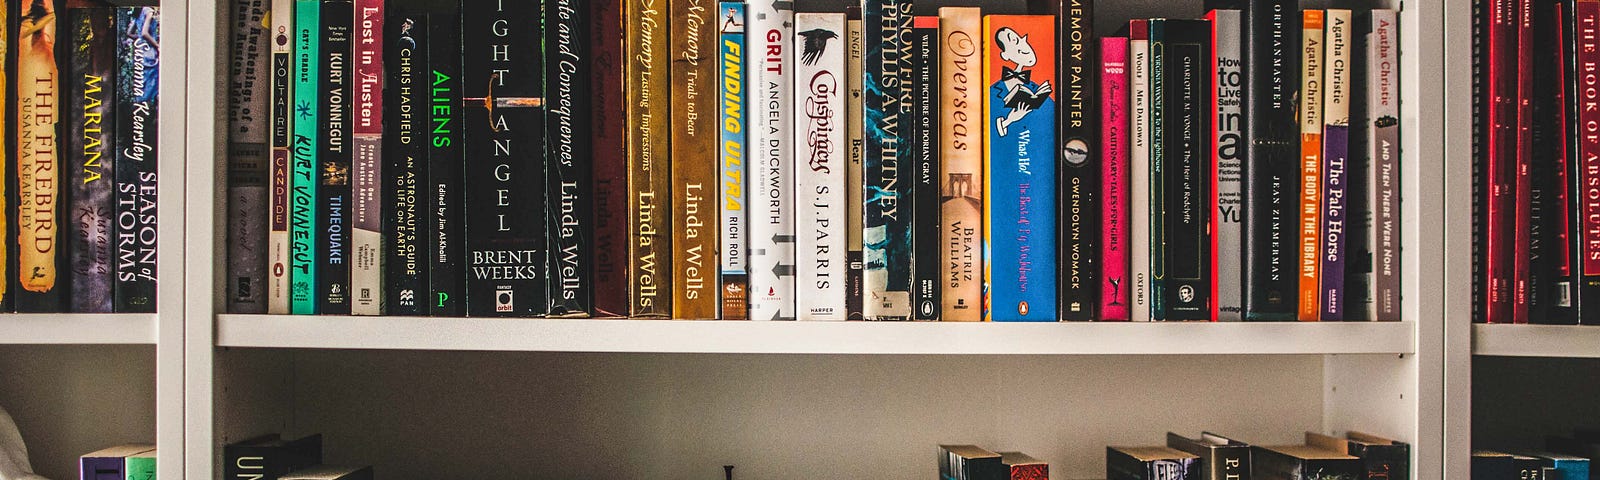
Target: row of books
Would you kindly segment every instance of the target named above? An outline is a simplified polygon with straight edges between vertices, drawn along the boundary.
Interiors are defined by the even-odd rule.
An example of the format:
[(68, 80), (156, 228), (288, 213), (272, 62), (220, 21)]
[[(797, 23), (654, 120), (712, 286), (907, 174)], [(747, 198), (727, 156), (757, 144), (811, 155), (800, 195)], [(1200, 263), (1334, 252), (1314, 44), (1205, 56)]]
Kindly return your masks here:
[(157, 272), (158, 105), (160, 16), (158, 7), (109, 7), (97, 2), (78, 2), (66, 9), (64, 0), (0, 1), (0, 53), (4, 60), (0, 73), (0, 110), (4, 110), (0, 191), (0, 255), (0, 312), (154, 313)]
[(111, 447), (82, 455), (79, 459), (80, 480), (157, 480), (156, 464), (157, 456), (155, 446), (146, 444), (131, 444)]
[(824, 320), (1397, 320), (1399, 315), (1398, 36), (1395, 11), (1299, 10), (1296, 0), (1249, 0), (1198, 19), (1135, 19), (1117, 34), (1096, 36), (1089, 2), (1034, 2), (1035, 15), (984, 15), (979, 8), (947, 7), (920, 17), (906, 0), (867, 0), (845, 12), (794, 12), (794, 1), (722, 2), (714, 12), (690, 0), (657, 5), (640, 0), (418, 6), (402, 0), (234, 1), (229, 168), (229, 309), (238, 313)]
[[(1111, 480), (1296, 480), (1302, 479), (1377, 480), (1404, 480), (1410, 477), (1410, 448), (1408, 444), (1352, 431), (1343, 438), (1308, 432), (1302, 445), (1256, 446), (1211, 433), (1192, 438), (1168, 432), (1165, 446), (1124, 447), (1112, 446), (1106, 448), (1106, 479)], [(965, 480), (1048, 479), (1048, 465), (1020, 453), (995, 453), (973, 445), (940, 446), (940, 473), (942, 479)]]
[(225, 445), (223, 454), (224, 462), (222, 478), (231, 480), (238, 479), (265, 480), (372, 480), (374, 475), (372, 466), (343, 466), (323, 464), (322, 435), (315, 434), (293, 440), (284, 439), (278, 434), (268, 434)]
[(1600, 112), (1593, 108), (1592, 90), (1600, 83), (1600, 42), (1589, 27), (1600, 21), (1600, 1), (1589, 0), (1474, 1), (1474, 203), (1473, 270), (1474, 321), (1494, 323), (1600, 324), (1600, 307), (1584, 305), (1600, 301), (1600, 187), (1600, 138), (1594, 135)]
[(1571, 435), (1555, 435), (1547, 436), (1542, 450), (1536, 449), (1503, 451), (1489, 450), (1475, 450), (1472, 457), (1471, 470), (1473, 479), (1494, 480), (1586, 480), (1591, 478), (1593, 461), (1600, 458), (1600, 429), (1587, 428), (1574, 430)]
[(975, 445), (939, 445), (939, 472), (941, 480), (1049, 480), (1049, 464), (1020, 452), (993, 452)]

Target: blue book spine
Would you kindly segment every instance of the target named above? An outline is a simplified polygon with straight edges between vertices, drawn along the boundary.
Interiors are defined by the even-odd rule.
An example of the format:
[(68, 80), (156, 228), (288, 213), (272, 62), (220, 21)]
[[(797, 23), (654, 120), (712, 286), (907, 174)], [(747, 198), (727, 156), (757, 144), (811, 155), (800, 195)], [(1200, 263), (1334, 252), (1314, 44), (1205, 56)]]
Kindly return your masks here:
[(318, 305), (315, 286), (317, 261), (315, 224), (317, 197), (316, 153), (320, 126), (317, 103), (320, 96), (319, 50), (321, 35), (320, 27), (320, 0), (298, 0), (296, 5), (295, 40), (297, 47), (295, 58), (294, 111), (292, 151), (290, 213), (290, 292), (291, 314), (316, 314)]
[(909, 173), (914, 151), (908, 143), (911, 137), (912, 89), (908, 88), (910, 64), (909, 45), (902, 49), (901, 40), (910, 38), (913, 18), (911, 2), (896, 0), (868, 0), (863, 3), (863, 30), (865, 39), (863, 104), (865, 156), (863, 164), (864, 210), (864, 314), (868, 320), (909, 320), (911, 316), (912, 256), (910, 203), (912, 179), (901, 175), (903, 169)]
[(722, 101), (720, 145), (721, 160), (721, 237), (720, 274), (721, 302), (719, 308), (720, 318), (730, 320), (747, 319), (749, 314), (747, 299), (748, 275), (748, 233), (746, 201), (746, 155), (747, 137), (745, 112), (749, 112), (745, 81), (745, 7), (742, 2), (720, 1), (721, 63), (722, 80), (719, 84)]
[(988, 312), (985, 317), (992, 321), (1057, 321), (1056, 178), (1056, 100), (1054, 90), (1054, 19), (1050, 16), (1012, 16), (992, 15), (984, 18), (985, 39), (995, 39), (986, 47), (985, 76), (988, 97), (984, 124), (989, 142), (985, 158), (985, 223), (984, 258)]

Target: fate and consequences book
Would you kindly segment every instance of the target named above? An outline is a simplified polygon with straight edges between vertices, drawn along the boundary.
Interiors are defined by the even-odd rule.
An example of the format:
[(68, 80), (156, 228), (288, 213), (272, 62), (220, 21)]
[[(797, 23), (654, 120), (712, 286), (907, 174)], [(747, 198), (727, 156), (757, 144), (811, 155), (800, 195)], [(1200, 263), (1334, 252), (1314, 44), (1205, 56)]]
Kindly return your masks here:
[(985, 68), (986, 99), (984, 120), (987, 138), (985, 182), (984, 264), (989, 311), (985, 318), (995, 321), (1056, 321), (1056, 264), (1055, 105), (1054, 75), (1055, 55), (1054, 17), (1042, 15), (989, 15), (984, 17), (984, 37), (994, 41), (986, 47)]

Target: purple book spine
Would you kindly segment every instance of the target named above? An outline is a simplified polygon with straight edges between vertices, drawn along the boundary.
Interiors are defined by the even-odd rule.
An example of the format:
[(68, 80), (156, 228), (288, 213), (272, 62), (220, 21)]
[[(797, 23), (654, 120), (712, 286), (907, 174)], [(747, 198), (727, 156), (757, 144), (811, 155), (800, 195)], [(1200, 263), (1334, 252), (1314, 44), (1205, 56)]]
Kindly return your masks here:
[(1348, 125), (1326, 125), (1324, 129), (1324, 192), (1322, 208), (1324, 213), (1322, 229), (1321, 284), (1323, 309), (1320, 316), (1322, 321), (1343, 321), (1345, 248), (1344, 227), (1346, 219), (1346, 197), (1348, 180), (1346, 167), (1348, 156)]
[(85, 457), (80, 459), (80, 480), (124, 480), (124, 473), (125, 459), (121, 457)]

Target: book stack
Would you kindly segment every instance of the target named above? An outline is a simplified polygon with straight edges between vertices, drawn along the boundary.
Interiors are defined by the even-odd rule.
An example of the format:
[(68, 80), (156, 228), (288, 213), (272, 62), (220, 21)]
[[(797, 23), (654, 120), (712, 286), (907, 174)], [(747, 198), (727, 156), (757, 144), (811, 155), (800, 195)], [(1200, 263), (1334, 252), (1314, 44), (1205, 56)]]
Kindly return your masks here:
[(370, 480), (374, 478), (373, 468), (369, 466), (343, 466), (323, 464), (322, 439), (321, 434), (308, 436), (295, 440), (285, 440), (277, 434), (269, 434), (226, 445), (223, 452), (224, 466), (223, 479), (281, 480)]
[(1049, 480), (1049, 465), (1021, 452), (1002, 452), (998, 453), (973, 445), (940, 445), (939, 450), (939, 471), (941, 480)]
[(235, 313), (799, 320), (1088, 321), (1399, 320), (1397, 24), (1394, 11), (1304, 10), (1293, 0), (1254, 0), (1195, 19), (1141, 18), (1098, 36), (1091, 2), (1029, 1), (1029, 15), (994, 15), (975, 7), (944, 7), (927, 16), (906, 0), (865, 0), (842, 11), (812, 11), (801, 1), (720, 2), (617, 0), (502, 4), (364, 0), (279, 0), (237, 1), (230, 147), (229, 309)]
[(1285, 480), (1314, 478), (1355, 480), (1362, 479), (1387, 479), (1402, 480), (1410, 477), (1410, 450), (1407, 444), (1357, 432), (1349, 432), (1344, 439), (1307, 431), (1304, 445), (1255, 446), (1206, 431), (1197, 439), (1168, 432), (1166, 446), (1126, 447), (1107, 447), (1107, 480)]
[(155, 313), (157, 272), (158, 115), (160, 16), (158, 7), (109, 7), (96, 2), (39, 1), (0, 2), (0, 64), (0, 106), (6, 127), (0, 143), (0, 223), (5, 229), (0, 235), (0, 312), (47, 313)]
[(156, 448), (152, 445), (121, 445), (82, 455), (79, 462), (81, 480), (156, 480)]

